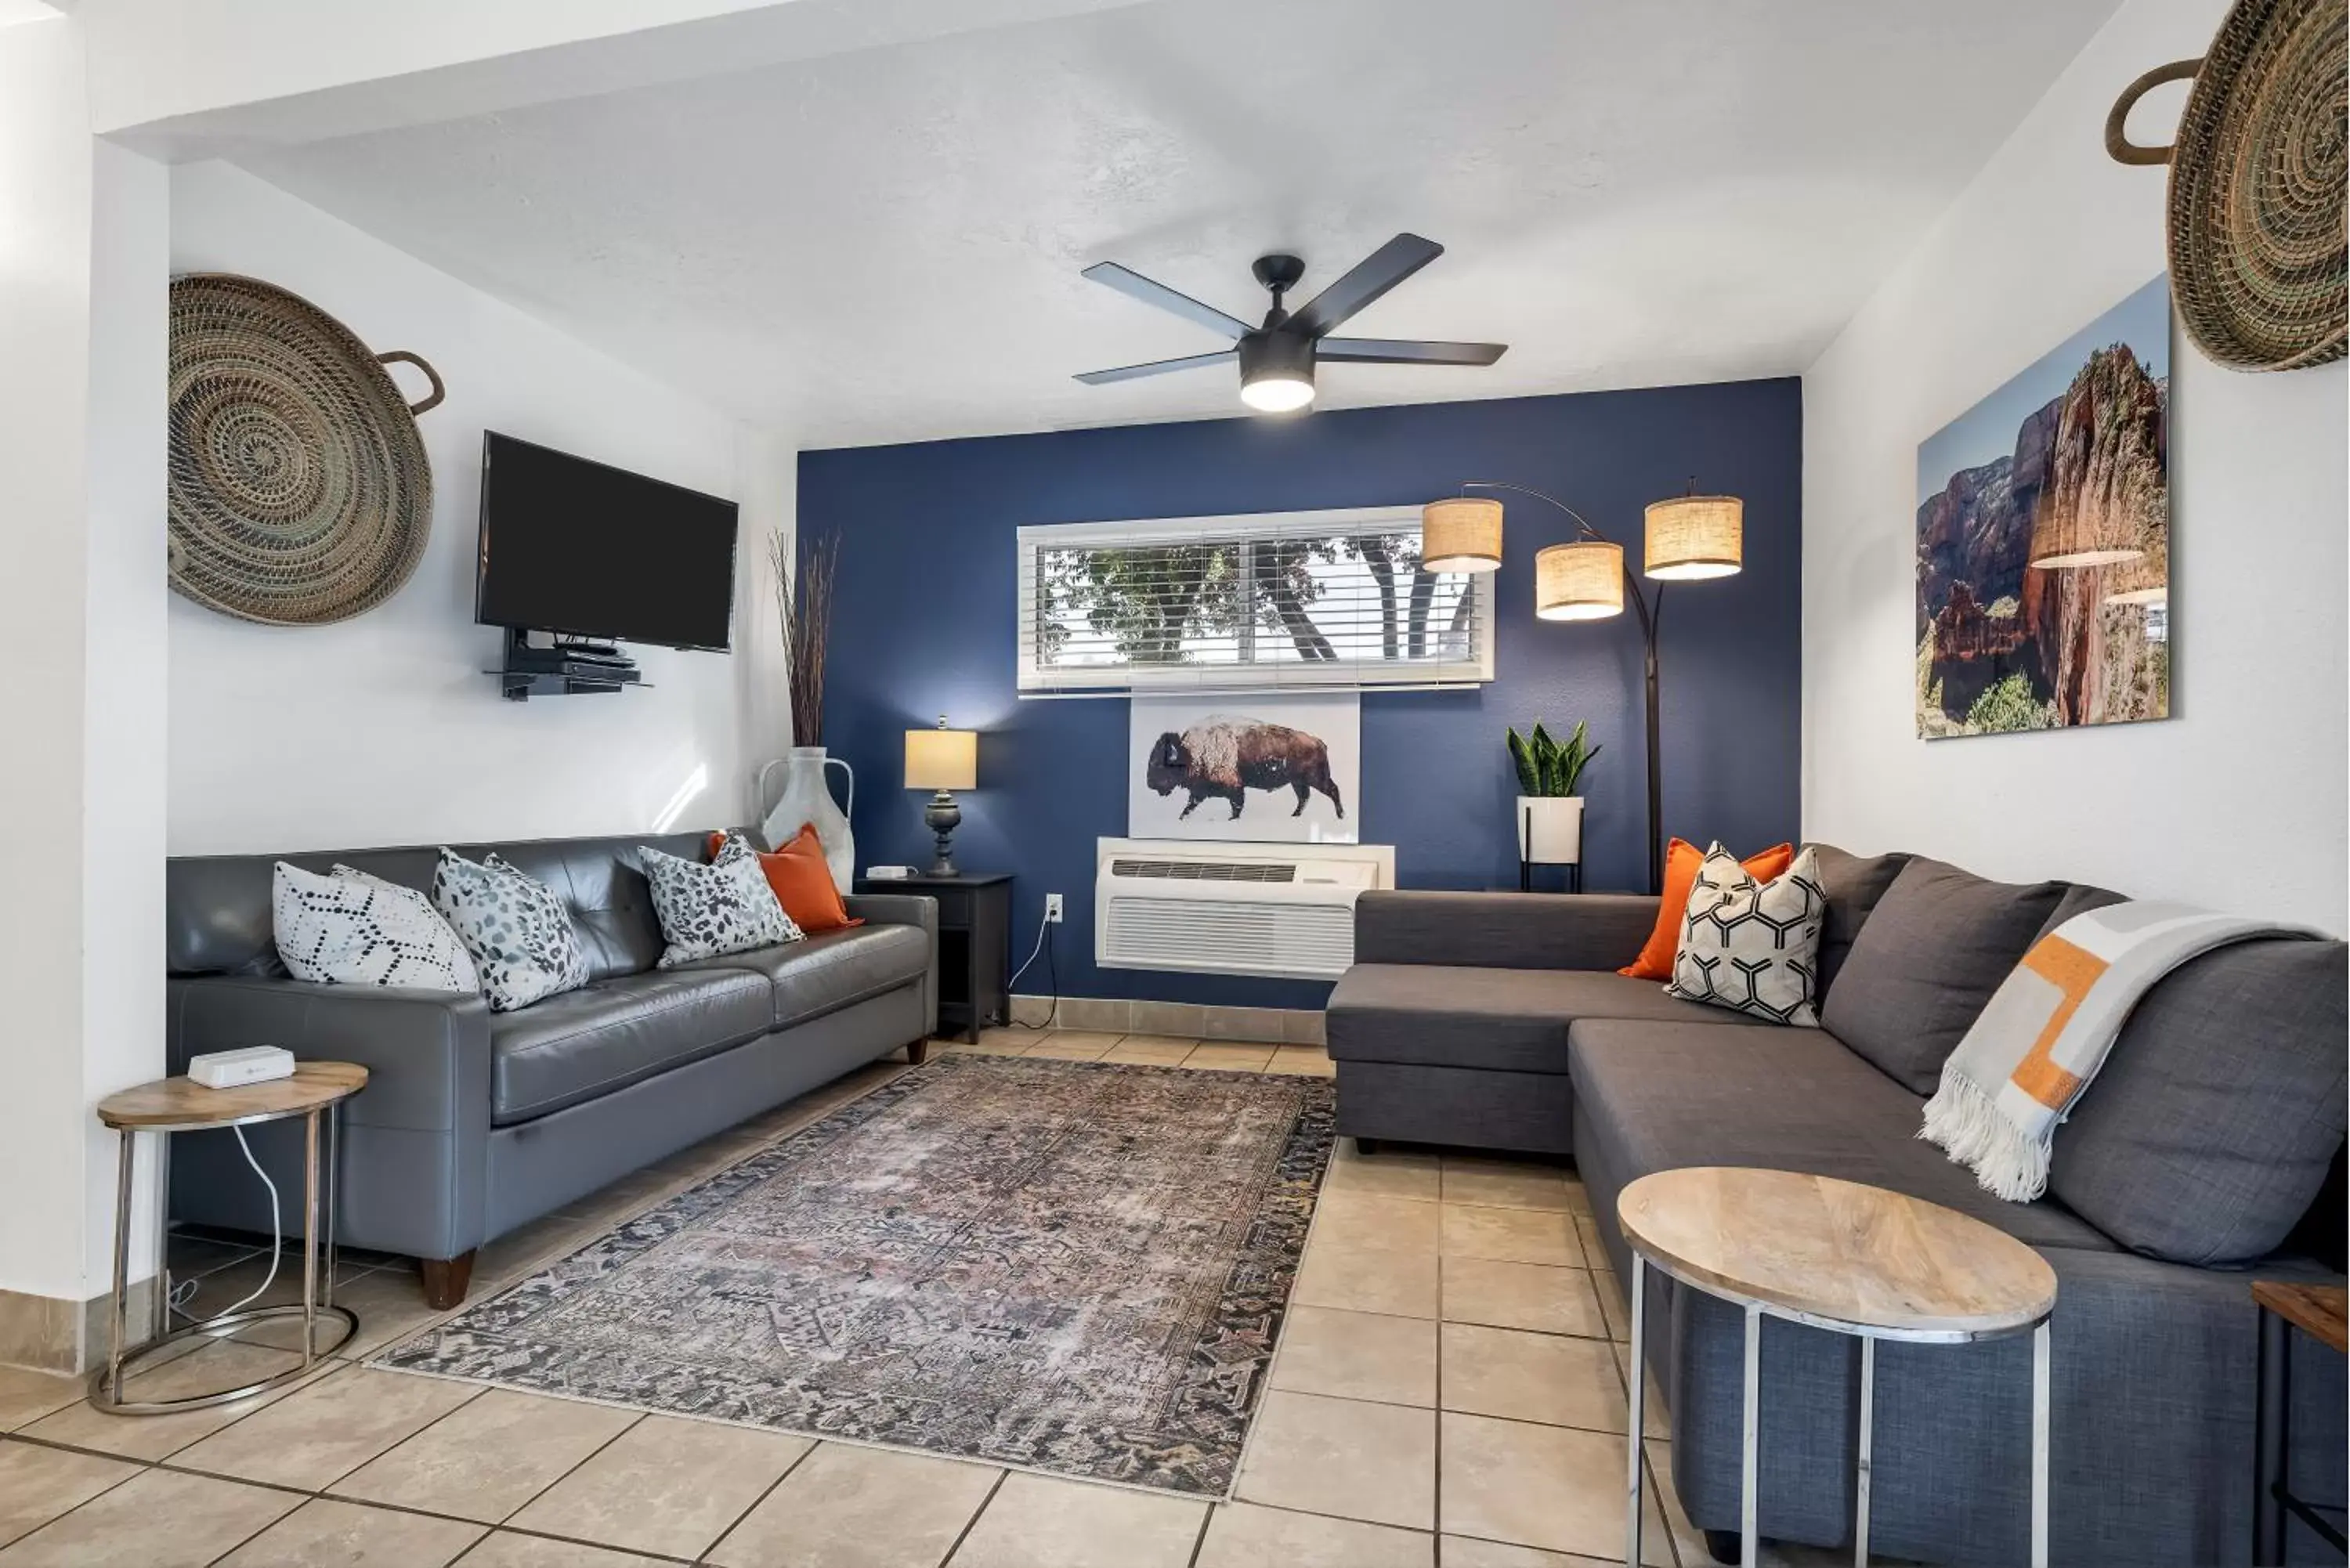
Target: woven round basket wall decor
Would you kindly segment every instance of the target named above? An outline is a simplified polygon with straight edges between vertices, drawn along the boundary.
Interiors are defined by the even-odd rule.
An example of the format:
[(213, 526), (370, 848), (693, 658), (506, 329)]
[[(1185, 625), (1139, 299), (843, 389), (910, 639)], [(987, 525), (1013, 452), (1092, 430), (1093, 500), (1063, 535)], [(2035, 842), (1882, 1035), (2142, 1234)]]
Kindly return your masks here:
[[(169, 547), (171, 585), (183, 596), (229, 616), (269, 625), (310, 627), (349, 618), (381, 603), (408, 581), (426, 547), (432, 515), (432, 475), (413, 417), (439, 404), (445, 393), (438, 374), (423, 359), (403, 351), (376, 355), (338, 321), (299, 296), (255, 278), (196, 273), (172, 281), (170, 308)], [(432, 383), (430, 395), (411, 405), (384, 367), (395, 361), (415, 365)]]
[[(2345, 178), (2350, 178), (2350, 149), (2345, 148), (2345, 66), (2350, 64), (2345, 0), (2237, 0), (2204, 57), (2160, 66), (2129, 84), (2107, 118), (2104, 138), (2110, 155), (2126, 164), (2169, 163), (2168, 247), (2174, 297), (2189, 336), (2206, 355), (2225, 367), (2256, 370), (2297, 369), (2342, 358), (2350, 307), (2350, 267), (2345, 267)], [(2161, 82), (2192, 78), (2193, 84), (2174, 145), (2159, 149), (2129, 142), (2123, 123), (2140, 96)]]

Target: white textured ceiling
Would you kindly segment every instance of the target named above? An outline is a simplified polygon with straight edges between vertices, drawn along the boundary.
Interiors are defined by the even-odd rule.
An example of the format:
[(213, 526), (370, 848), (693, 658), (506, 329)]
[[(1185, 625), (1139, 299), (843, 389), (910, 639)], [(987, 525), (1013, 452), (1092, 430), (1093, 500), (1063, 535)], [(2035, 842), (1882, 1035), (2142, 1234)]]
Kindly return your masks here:
[(1218, 368), (1099, 389), (1072, 382), (1075, 371), (1217, 348), (1217, 338), (1078, 276), (1089, 262), (1114, 258), (1239, 316), (1263, 308), (1247, 265), (1260, 252), (1294, 249), (1309, 264), (1300, 299), (1399, 229), (1429, 234), (1449, 254), (1347, 325), (1349, 335), (1503, 339), (1512, 349), (1494, 369), (1325, 366), (1323, 408), (1790, 374), (1803, 370), (2114, 8), (2115, 0), (1159, 0), (1153, 4), (249, 155), (255, 172), (749, 421), (811, 447), (1238, 413), (1233, 372)]

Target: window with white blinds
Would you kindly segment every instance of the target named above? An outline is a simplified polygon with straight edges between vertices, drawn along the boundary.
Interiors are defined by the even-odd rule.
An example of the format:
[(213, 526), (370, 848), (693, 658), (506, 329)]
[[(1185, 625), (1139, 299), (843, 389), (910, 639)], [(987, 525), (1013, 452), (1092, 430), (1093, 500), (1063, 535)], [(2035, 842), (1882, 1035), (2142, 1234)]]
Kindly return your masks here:
[(1435, 574), (1421, 569), (1419, 509), (1395, 507), (1023, 527), (1018, 532), (1020, 691), (1024, 694), (1107, 695), (1139, 690), (1253, 690), (1319, 687), (1402, 687), (1471, 684), (1492, 680), (1492, 574)]

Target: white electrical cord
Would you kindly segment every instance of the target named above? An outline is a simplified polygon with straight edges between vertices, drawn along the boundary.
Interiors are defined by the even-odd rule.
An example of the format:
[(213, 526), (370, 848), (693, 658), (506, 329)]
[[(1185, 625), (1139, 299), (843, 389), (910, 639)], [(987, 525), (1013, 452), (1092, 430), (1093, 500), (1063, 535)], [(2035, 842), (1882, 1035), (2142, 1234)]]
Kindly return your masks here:
[[(268, 1291), (278, 1271), (282, 1251), (282, 1219), (278, 1189), (253, 1154), (242, 1127), (232, 1127), (245, 1160), (268, 1190), (272, 1212), (272, 1247), (270, 1266), (264, 1279), (253, 1293), (213, 1316), (225, 1316), (239, 1312)], [(200, 1283), (200, 1279), (189, 1279), (172, 1290), (169, 1305), (184, 1315), (184, 1305), (194, 1294)]]
[[(1025, 961), (1014, 971), (1006, 983), (1007, 995), (1012, 992), (1021, 978), (1045, 950), (1053, 923), (1048, 913), (1040, 922), (1039, 934), (1035, 947)], [(1052, 966), (1054, 991), (1052, 1005), (1045, 1024), (1027, 1027), (1049, 1028), (1057, 1012), (1057, 977), (1056, 964)]]

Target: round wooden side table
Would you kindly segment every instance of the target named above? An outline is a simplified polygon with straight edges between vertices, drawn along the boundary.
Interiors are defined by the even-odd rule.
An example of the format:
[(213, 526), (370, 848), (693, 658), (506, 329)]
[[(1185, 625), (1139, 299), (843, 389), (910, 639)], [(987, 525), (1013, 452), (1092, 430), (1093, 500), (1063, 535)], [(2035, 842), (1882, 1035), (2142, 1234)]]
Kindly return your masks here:
[[(89, 1403), (102, 1412), (123, 1415), (161, 1414), (224, 1404), (301, 1377), (321, 1355), (347, 1343), (359, 1328), (356, 1314), (332, 1303), (335, 1248), (333, 1238), (334, 1183), (340, 1105), (367, 1085), (369, 1070), (353, 1063), (299, 1062), (292, 1077), (215, 1090), (179, 1075), (108, 1096), (96, 1109), (101, 1122), (120, 1134), (109, 1352), (107, 1365), (92, 1375)], [(303, 1222), (303, 1295), (299, 1303), (255, 1308), (170, 1327), (163, 1218), (158, 1215), (156, 1332), (140, 1345), (127, 1348), (130, 1234), (138, 1134), (234, 1127), (302, 1116), (307, 1122)], [(167, 1345), (195, 1335), (227, 1337), (252, 1323), (299, 1317), (303, 1326), (299, 1363), (255, 1382), (225, 1390), (164, 1400), (133, 1401), (121, 1397), (125, 1369)], [(323, 1121), (328, 1147), (325, 1157), (325, 1269), (319, 1270)], [(341, 1332), (322, 1347), (318, 1343), (318, 1318), (338, 1319)], [(168, 1212), (168, 1195), (162, 1196), (158, 1210)]]
[(1867, 1564), (1875, 1347), (1879, 1340), (1950, 1345), (2033, 1334), (2031, 1561), (2035, 1568), (2047, 1566), (2050, 1373), (2049, 1321), (2058, 1289), (2052, 1268), (2037, 1252), (1991, 1226), (1953, 1210), (1880, 1189), (1834, 1179), (1759, 1168), (1700, 1167), (1658, 1172), (1628, 1183), (1617, 1199), (1618, 1221), (1632, 1254), (1627, 1566), (1639, 1563), (1642, 1499), (1641, 1445), (1647, 1267), (1744, 1310), (1741, 1562), (1756, 1563), (1760, 1342), (1764, 1315), (1857, 1337), (1861, 1347), (1856, 1487), (1855, 1563)]

